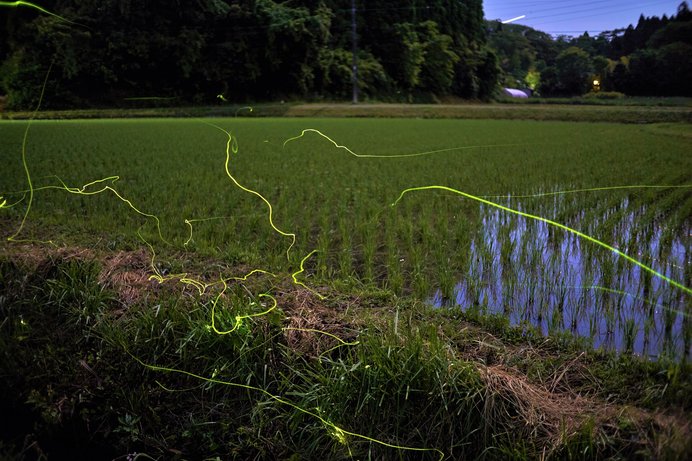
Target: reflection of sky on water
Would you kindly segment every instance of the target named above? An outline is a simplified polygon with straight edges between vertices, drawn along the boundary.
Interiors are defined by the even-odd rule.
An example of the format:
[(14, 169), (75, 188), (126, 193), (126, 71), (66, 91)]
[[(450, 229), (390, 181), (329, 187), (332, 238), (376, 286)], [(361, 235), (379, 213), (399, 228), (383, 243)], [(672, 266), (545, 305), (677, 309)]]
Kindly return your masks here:
[[(629, 348), (636, 354), (654, 358), (662, 354), (678, 357), (691, 354), (692, 344), (685, 344), (684, 327), (688, 298), (682, 291), (613, 253), (567, 232), (537, 221), (510, 214), (494, 208), (482, 206), (482, 229), (471, 244), (468, 271), (456, 286), (454, 302), (445, 299), (439, 290), (431, 300), (434, 305), (458, 305), (464, 309), (477, 305), (487, 313), (507, 315), (513, 325), (527, 323), (539, 327), (543, 333), (570, 331), (575, 335), (592, 339), (594, 347), (622, 352)], [(624, 212), (629, 204), (626, 199), (618, 206), (608, 210), (584, 228), (579, 225), (584, 213), (571, 225), (593, 236), (593, 228), (608, 221), (612, 227), (612, 239), (606, 242), (670, 278), (686, 285), (685, 267), (691, 265), (690, 229), (672, 239), (661, 226), (652, 225), (642, 231), (636, 229), (638, 217), (644, 213), (643, 209)]]

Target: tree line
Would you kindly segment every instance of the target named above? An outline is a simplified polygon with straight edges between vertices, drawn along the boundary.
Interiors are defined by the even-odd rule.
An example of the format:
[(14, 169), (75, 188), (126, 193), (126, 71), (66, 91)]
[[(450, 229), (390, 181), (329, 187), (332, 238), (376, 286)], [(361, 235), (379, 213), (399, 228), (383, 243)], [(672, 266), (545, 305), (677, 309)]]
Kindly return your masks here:
[[(8, 94), (10, 107), (25, 108), (35, 105), (46, 70), (52, 65), (48, 84), (49, 106), (120, 105), (135, 98), (158, 98), (193, 103), (210, 103), (218, 97), (235, 102), (289, 98), (334, 99), (350, 98), (352, 82), (351, 0), (137, 0), (45, 0), (40, 5), (58, 16), (47, 15), (28, 8), (2, 9), (0, 19), (0, 93)], [(467, 98), (489, 98), (495, 89), (498, 75), (495, 54), (487, 47), (481, 0), (448, 1), (440, 0), (357, 0), (357, 13), (359, 85), (362, 98), (412, 100), (418, 97), (449, 94)]]
[[(51, 68), (45, 107), (127, 106), (140, 100), (177, 104), (207, 104), (220, 101), (241, 102), (292, 98), (314, 100), (349, 100), (352, 92), (352, 0), (45, 0), (39, 4), (56, 15), (48, 15), (31, 8), (4, 8), (0, 10), (0, 95), (7, 95), (8, 108), (23, 109), (35, 106), (47, 70)], [(672, 17), (640, 17), (638, 25), (599, 34), (556, 38), (525, 26), (484, 20), (482, 0), (356, 0), (357, 54), (360, 97), (388, 101), (432, 101), (447, 95), (464, 98), (490, 99), (501, 86), (532, 88), (545, 96), (575, 96), (594, 90), (593, 80), (600, 82), (597, 89), (635, 95), (692, 95), (688, 80), (692, 72), (692, 13), (684, 1)]]
[(656, 96), (692, 96), (692, 14), (686, 1), (679, 5), (676, 15), (669, 17), (640, 17), (637, 25), (611, 31), (606, 31), (592, 37), (587, 32), (577, 37), (559, 37), (555, 40), (548, 34), (523, 26), (511, 24), (504, 25), (494, 21), (487, 22), (489, 46), (497, 53), (501, 74), (500, 80), (503, 85), (513, 87), (528, 87), (537, 91), (544, 96), (568, 96), (581, 95), (591, 91), (603, 91), (618, 92), (629, 95)]

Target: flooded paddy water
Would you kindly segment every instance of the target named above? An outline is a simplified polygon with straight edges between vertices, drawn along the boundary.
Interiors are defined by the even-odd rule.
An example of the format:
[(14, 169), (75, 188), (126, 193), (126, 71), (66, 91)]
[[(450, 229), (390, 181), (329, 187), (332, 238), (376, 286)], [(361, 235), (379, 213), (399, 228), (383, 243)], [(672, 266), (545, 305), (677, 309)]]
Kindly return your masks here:
[[(163, 234), (183, 251), (244, 266), (294, 272), (300, 264), (300, 257), (318, 251), (305, 262), (305, 277), (311, 287), (336, 281), (361, 282), (433, 302), (507, 316), (513, 324), (532, 324), (545, 333), (564, 333), (586, 338), (596, 347), (635, 353), (648, 357), (690, 355), (692, 328), (688, 294), (613, 252), (559, 228), (438, 190), (408, 194), (395, 208), (389, 205), (409, 186), (446, 185), (475, 194), (517, 192), (536, 195), (487, 197), (492, 201), (564, 224), (613, 246), (687, 288), (692, 286), (690, 238), (692, 207), (688, 126), (657, 127), (611, 124), (579, 124), (558, 122), (438, 120), (208, 119), (239, 136), (240, 150), (229, 166), (240, 183), (263, 194), (273, 206), (278, 227), (297, 234), (293, 261), (286, 260), (287, 240), (268, 224), (265, 205), (255, 196), (235, 187), (224, 172), (226, 134), (197, 120), (152, 120), (36, 121), (31, 128), (30, 167), (38, 188), (57, 184), (55, 176), (76, 187), (116, 173), (122, 178), (115, 187), (139, 208), (161, 219)], [(56, 189), (40, 189), (33, 203), (26, 236), (86, 240), (106, 235), (109, 249), (137, 247), (143, 243), (137, 234), (145, 219), (108, 194), (78, 197)], [(19, 156), (2, 169), (5, 198), (21, 199), (8, 193), (24, 189), (25, 169)], [(7, 152), (20, 152), (25, 125), (13, 122), (4, 124), (0, 143)], [(377, 158), (356, 158), (318, 136), (307, 136), (283, 146), (307, 127), (319, 128), (357, 153)], [(678, 184), (677, 188), (648, 186), (575, 193), (554, 193), (560, 190), (625, 184)], [(146, 223), (142, 236), (162, 251), (169, 251), (153, 222)], [(23, 205), (4, 210), (13, 233), (22, 221)], [(502, 148), (496, 145), (502, 132)]]
[[(457, 306), (465, 310), (477, 309), (484, 314), (500, 314), (508, 317), (512, 325), (532, 325), (544, 334), (569, 332), (575, 336), (588, 339), (595, 348), (631, 353), (654, 359), (664, 356), (678, 360), (692, 353), (692, 329), (690, 300), (685, 291), (617, 254), (576, 235), (546, 223), (514, 214), (482, 204), (479, 229), (470, 244), (467, 271), (455, 286), (453, 297), (438, 289), (430, 301), (437, 306)], [(600, 212), (579, 210), (565, 224), (590, 236), (599, 235), (599, 239), (648, 266), (660, 274), (689, 287), (692, 271), (691, 230), (688, 218), (683, 218), (682, 228), (659, 223), (641, 224), (649, 210), (644, 206), (633, 207), (627, 198)], [(510, 197), (497, 202), (523, 212), (518, 202)], [(564, 204), (565, 199), (555, 196), (552, 200), (553, 216)], [(554, 218), (544, 209), (542, 216)]]

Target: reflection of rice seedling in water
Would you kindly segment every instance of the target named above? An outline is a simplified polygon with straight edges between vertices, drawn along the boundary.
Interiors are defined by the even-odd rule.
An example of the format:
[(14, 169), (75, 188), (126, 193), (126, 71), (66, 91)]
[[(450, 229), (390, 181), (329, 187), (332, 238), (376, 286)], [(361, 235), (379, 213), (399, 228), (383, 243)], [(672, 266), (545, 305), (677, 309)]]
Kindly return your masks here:
[[(308, 122), (287, 120), (233, 120), (250, 155), (234, 157), (234, 171), (240, 183), (251, 186), (276, 205), (276, 224), (298, 234), (301, 254), (318, 249), (306, 269), (322, 280), (357, 276), (368, 283), (391, 287), (404, 294), (437, 289), (444, 277), (447, 297), (467, 305), (478, 304), (507, 314), (512, 320), (541, 318), (544, 329), (558, 324), (551, 311), (562, 303), (562, 319), (569, 329), (588, 336), (588, 319), (606, 297), (606, 290), (589, 288), (594, 285), (630, 293), (616, 296), (615, 309), (632, 316), (638, 303), (644, 306), (645, 317), (652, 316), (650, 346), (660, 343), (653, 332), (663, 329), (663, 311), (651, 312), (653, 305), (662, 304), (667, 286), (647, 271), (633, 269), (629, 263), (548, 225), (461, 201), (454, 197), (411, 196), (391, 213), (380, 213), (384, 204), (408, 185), (426, 183), (462, 184), (478, 192), (528, 191), (536, 195), (551, 176), (550, 196), (518, 199), (505, 196), (502, 202), (541, 216), (549, 217), (617, 244), (619, 249), (640, 259), (668, 277), (690, 285), (689, 264), (677, 262), (683, 269), (667, 269), (666, 259), (679, 259), (680, 251), (666, 253), (659, 246), (685, 247), (679, 238), (685, 227), (685, 204), (690, 198), (685, 189), (616, 189), (559, 195), (557, 184), (638, 183), (637, 169), (601, 169), (602, 164), (646, 166), (660, 169), (661, 182), (683, 182), (671, 159), (680, 158), (679, 146), (651, 164), (641, 133), (628, 126), (608, 127), (623, 148), (604, 150), (601, 140), (585, 127), (558, 123), (541, 126), (557, 140), (580, 140), (560, 153), (542, 146), (515, 148), (474, 151), (453, 151), (420, 157), (388, 159), (385, 154), (436, 150), (435, 137), (460, 144), (453, 136), (470, 132), (482, 139), (469, 145), (489, 144), (499, 129), (520, 138), (529, 121), (520, 128), (513, 122), (486, 122), (383, 120), (320, 121), (326, 131), (355, 142), (353, 131), (365, 134), (357, 152), (383, 154), (383, 158), (358, 158), (341, 154), (322, 138), (305, 138), (280, 150), (260, 141), (269, 131), (289, 135)], [(38, 170), (51, 171), (76, 183), (99, 173), (104, 167), (79, 153), (112, 149), (106, 164), (109, 171), (123, 172), (123, 190), (142, 201), (142, 209), (162, 217), (168, 240), (181, 243), (189, 239), (189, 229), (183, 226), (178, 236), (179, 214), (204, 218), (203, 210), (233, 218), (194, 224), (194, 251), (202, 255), (227, 257), (237, 262), (253, 264), (264, 261), (286, 268), (279, 256), (287, 241), (272, 235), (252, 198), (225, 192), (229, 183), (209, 173), (218, 170), (218, 161), (199, 154), (191, 180), (170, 186), (161, 175), (143, 175), (149, 168), (159, 171), (191, 169), (190, 153), (215, 150), (218, 139), (208, 140), (208, 128), (187, 120), (124, 122), (61, 122), (60, 128), (37, 122), (32, 129), (36, 145), (31, 156)], [(106, 200), (73, 202), (55, 196), (42, 197), (34, 212), (37, 222), (60, 224), (61, 220), (47, 205), (58, 201), (67, 214), (94, 217), (74, 222), (71, 231), (126, 233), (142, 223)], [(59, 145), (70, 143), (71, 158), (61, 159), (42, 150), (42, 138)], [(661, 245), (649, 247), (659, 228), (671, 229)], [(14, 182), (18, 165), (8, 165), (6, 184), (22, 187)], [(682, 310), (681, 291), (670, 300), (674, 310)], [(655, 211), (660, 198), (666, 202), (667, 212)], [(128, 137), (112, 138), (119, 128), (128, 132)], [(564, 302), (555, 295), (556, 289), (566, 291)], [(683, 321), (672, 322), (673, 332), (682, 327)], [(491, 191), (492, 178), (499, 178), (497, 189)], [(639, 322), (638, 337), (645, 335), (643, 325)], [(143, 233), (152, 241), (151, 229), (145, 228)], [(583, 161), (578, 165), (572, 160), (577, 153)], [(122, 152), (138, 152), (136, 158)], [(7, 128), (10, 135), (19, 125)]]
[(634, 319), (630, 318), (630, 319), (625, 320), (623, 327), (624, 344), (624, 351), (631, 354), (634, 350), (634, 342), (637, 330), (637, 326)]
[[(604, 253), (581, 243), (573, 237), (541, 229), (542, 225), (529, 223), (523, 218), (516, 220), (500, 218), (496, 211), (483, 209), (480, 251), (474, 251), (475, 267), (483, 267), (479, 298), (494, 313), (505, 312), (517, 324), (519, 318), (540, 327), (544, 331), (556, 332), (567, 329), (578, 335), (590, 337), (594, 346), (642, 354), (659, 354), (666, 350), (678, 358), (689, 353), (689, 342), (685, 341), (685, 322), (677, 318), (684, 315), (687, 288), (682, 284), (668, 282), (686, 279), (685, 274), (689, 269), (686, 259), (687, 251), (679, 238), (665, 226), (638, 226), (638, 217), (647, 212), (647, 206), (641, 206), (632, 211), (628, 208), (629, 198), (607, 206), (601, 214), (593, 210), (588, 214), (590, 221), (580, 219), (580, 225), (598, 234), (608, 236), (620, 248), (635, 254), (644, 250), (640, 260), (649, 265), (649, 270), (629, 263), (616, 252)], [(467, 278), (458, 281), (457, 292), (462, 294), (459, 304), (464, 305), (471, 288)], [(539, 207), (542, 214), (553, 214), (546, 208)], [(587, 319), (586, 328), (579, 326)], [(556, 201), (552, 206), (559, 206), (562, 202)]]
[[(472, 308), (480, 311), (498, 304), (509, 316), (539, 325), (543, 331), (558, 331), (564, 326), (569, 293), (582, 293), (575, 297), (574, 318), (606, 319), (605, 324), (594, 323), (593, 334), (603, 343), (617, 347), (617, 329), (624, 331), (624, 350), (633, 350), (639, 330), (634, 320), (622, 315), (629, 307), (623, 294), (614, 292), (627, 290), (636, 274), (606, 256), (600, 258), (602, 264), (611, 264), (611, 275), (605, 276), (600, 270), (582, 267), (586, 261), (599, 261), (598, 252), (581, 248), (569, 238), (541, 223), (528, 223), (525, 219), (500, 213), (479, 212), (484, 222), (477, 232), (472, 226), (463, 232), (444, 227), (448, 210), (443, 210), (440, 217), (428, 212), (415, 217), (414, 206), (403, 215), (397, 212), (386, 213), (381, 226), (356, 225), (361, 221), (352, 209), (324, 207), (338, 212), (315, 210), (292, 222), (286, 215), (277, 215), (277, 223), (305, 226), (295, 233), (310, 241), (305, 246), (316, 244), (319, 251), (316, 255), (301, 247), (300, 270), (293, 273), (294, 284), (305, 286), (295, 278), (304, 272), (321, 273), (323, 277), (351, 278), (356, 274), (382, 274), (381, 283), (399, 294), (412, 289), (425, 293), (425, 279), (435, 275), (447, 300), (459, 299), (458, 274), (473, 274), (464, 278), (467, 296), (474, 301)], [(221, 378), (232, 371), (214, 367), (211, 376), (140, 362), (149, 370), (184, 375), (205, 384), (205, 391), (226, 387), (262, 397), (261, 408), (286, 407), (322, 422), (327, 434), (343, 445), (353, 438), (367, 438), (347, 431), (331, 422), (345, 416), (332, 408), (372, 408), (367, 414), (380, 414), (393, 395), (401, 396), (396, 412), (415, 400), (427, 406), (439, 404), (441, 418), (448, 418), (449, 408), (463, 410), (478, 408), (477, 400), (468, 398), (468, 387), (455, 388), (457, 381), (450, 379), (458, 364), (449, 360), (450, 352), (438, 343), (437, 325), (430, 325), (431, 334), (416, 342), (401, 339), (397, 318), (390, 343), (372, 342), (372, 352), (345, 352), (338, 361), (318, 360), (317, 366), (324, 365), (323, 376), (309, 376), (297, 387), (285, 377), (278, 387), (265, 372)], [(221, 334), (239, 333), (238, 341), (257, 333), (250, 328), (255, 315), (267, 316), (276, 304), (262, 297), (248, 297), (241, 289), (235, 299), (247, 309), (231, 310), (231, 303), (212, 304), (212, 329)], [(344, 389), (334, 403), (366, 396), (350, 405), (316, 406), (314, 381)], [(256, 230), (264, 219), (257, 212), (254, 217), (241, 220), (233, 228), (253, 242), (269, 235)], [(222, 243), (227, 236), (212, 222), (195, 232), (195, 250), (205, 251), (203, 235)], [(276, 244), (257, 244), (248, 250), (250, 258), (258, 258), (273, 250), (283, 251), (279, 238)], [(652, 285), (653, 298), (668, 303), (675, 301), (665, 297), (667, 285), (654, 278)], [(412, 406), (408, 414), (394, 424), (396, 434), (411, 421), (415, 427), (418, 407)], [(594, 295), (585, 296), (584, 292), (597, 294), (608, 306), (601, 306), (604, 312), (595, 312), (580, 305), (590, 303)], [(426, 367), (428, 347), (439, 349), (433, 356), (440, 367)], [(295, 401), (267, 391), (273, 386), (292, 392)], [(367, 433), (378, 434), (379, 428), (369, 420)], [(461, 407), (452, 403), (458, 398), (469, 400), (469, 405)], [(435, 389), (439, 389), (441, 399), (431, 400)], [(177, 241), (189, 241), (186, 229)], [(462, 263), (456, 259), (459, 253), (468, 253)], [(606, 279), (613, 281), (607, 287), (595, 288), (596, 283), (606, 285)], [(183, 341), (194, 345), (192, 333)], [(233, 203), (233, 209), (243, 209), (243, 203)], [(266, 344), (260, 334), (258, 350)], [(357, 363), (349, 363), (341, 358), (355, 358)], [(294, 205), (291, 200), (284, 200), (286, 208)], [(386, 445), (400, 451), (408, 447)], [(252, 187), (264, 193), (261, 183)], [(670, 278), (677, 277), (673, 272), (663, 272)], [(548, 210), (539, 210), (541, 215), (550, 215)], [(401, 376), (412, 381), (401, 384)], [(478, 232), (474, 241), (467, 235)], [(421, 226), (411, 224), (418, 217)], [(275, 258), (271, 263), (287, 264)], [(583, 282), (589, 277), (594, 280), (591, 284)], [(268, 193), (271, 203), (279, 203)], [(213, 226), (219, 236), (209, 231)], [(267, 362), (268, 350), (262, 359)]]

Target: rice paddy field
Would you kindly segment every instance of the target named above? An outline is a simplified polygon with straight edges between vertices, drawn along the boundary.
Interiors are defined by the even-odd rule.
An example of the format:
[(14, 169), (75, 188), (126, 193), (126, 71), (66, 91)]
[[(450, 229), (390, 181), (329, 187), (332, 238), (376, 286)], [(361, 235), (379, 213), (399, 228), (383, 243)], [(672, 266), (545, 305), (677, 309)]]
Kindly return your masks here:
[[(625, 450), (625, 423), (607, 436), (593, 429), (603, 422), (597, 415), (570, 425), (563, 417), (549, 429), (530, 429), (526, 438), (502, 418), (531, 426), (509, 398), (488, 409), (488, 388), (500, 392), (511, 387), (497, 375), (486, 383), (465, 358), (459, 371), (452, 372), (450, 352), (433, 337), (461, 338), (470, 321), (518, 341), (568, 343), (570, 361), (585, 354), (632, 369), (654, 368), (661, 381), (644, 391), (652, 409), (664, 402), (685, 412), (683, 436), (689, 428), (688, 397), (665, 394), (668, 388), (685, 389), (692, 342), (692, 124), (567, 123), (555, 121), (285, 118), (205, 118), (195, 119), (36, 120), (0, 122), (0, 204), (0, 230), (4, 238), (3, 299), (5, 338), (19, 338), (27, 313), (30, 279), (8, 255), (75, 254), (99, 254), (107, 262), (137, 254), (139, 269), (171, 291), (162, 303), (151, 284), (130, 282), (131, 302), (117, 301), (119, 311), (139, 309), (141, 325), (114, 339), (108, 332), (91, 333), (112, 344), (125, 346), (139, 375), (170, 371), (195, 356), (211, 361), (194, 373), (207, 377), (195, 385), (190, 373), (162, 386), (203, 387), (206, 418), (216, 424), (224, 399), (212, 379), (232, 372), (208, 351), (198, 331), (179, 326), (211, 322), (220, 339), (255, 331), (255, 340), (235, 338), (229, 355), (248, 350), (248, 372), (221, 381), (245, 383), (241, 395), (258, 390), (243, 427), (262, 438), (277, 428), (308, 442), (294, 445), (274, 438), (253, 446), (246, 432), (237, 445), (215, 446), (213, 433), (190, 431), (187, 441), (207, 437), (207, 453), (233, 452), (238, 457), (307, 459), (327, 453), (329, 458), (434, 459), (444, 456), (499, 459), (539, 457), (541, 450), (556, 459), (646, 456), (675, 458), (689, 449), (689, 442), (658, 441), (655, 449), (646, 444)], [(310, 373), (276, 365), (274, 380), (267, 377), (267, 365), (279, 361), (269, 341), (271, 326), (278, 324), (288, 345), (319, 328), (283, 306), (282, 301), (295, 305), (335, 306), (344, 311), (378, 303), (390, 307), (378, 315), (370, 310), (338, 329), (324, 319), (319, 329), (331, 342)], [(112, 433), (127, 438), (127, 448), (163, 454), (176, 446), (144, 433), (145, 403), (132, 403), (114, 419)], [(419, 410), (433, 406), (444, 430), (431, 441), (412, 420)], [(387, 381), (369, 377), (367, 367), (392, 362), (413, 368), (391, 373)], [(258, 269), (275, 277), (225, 290), (228, 283)], [(473, 337), (485, 367), (493, 364), (493, 339)], [(349, 428), (362, 428), (370, 438), (348, 437), (333, 421), (353, 416)], [(69, 284), (78, 277), (68, 257), (53, 279)], [(403, 420), (362, 422), (387, 408), (388, 401)], [(553, 389), (572, 365), (554, 358)], [(183, 322), (174, 311), (181, 299), (195, 299)], [(80, 310), (78, 324), (92, 329), (98, 315)], [(440, 386), (439, 402), (424, 400), (430, 381)], [(331, 402), (313, 389), (341, 384)], [(525, 357), (512, 365), (531, 375), (539, 374)], [(400, 329), (421, 332), (412, 343), (402, 344)], [(153, 320), (167, 306), (171, 310), (168, 328)], [(43, 394), (32, 397), (44, 412), (54, 408)], [(371, 322), (379, 315), (392, 323), (378, 331)], [(86, 269), (103, 287), (103, 269)], [(294, 413), (281, 419), (273, 406), (286, 407)], [(153, 346), (167, 334), (176, 346)], [(364, 332), (374, 332), (393, 343), (378, 343)], [(471, 441), (475, 430), (483, 430), (483, 445)], [(435, 372), (409, 358), (441, 365)], [(168, 365), (145, 365), (168, 356)], [(246, 306), (242, 315), (232, 310), (237, 303)], [(626, 393), (628, 384), (619, 381), (619, 392)], [(407, 451), (410, 446), (427, 447), (422, 451)], [(55, 286), (40, 296), (57, 294)], [(299, 429), (311, 417), (314, 425)]]

